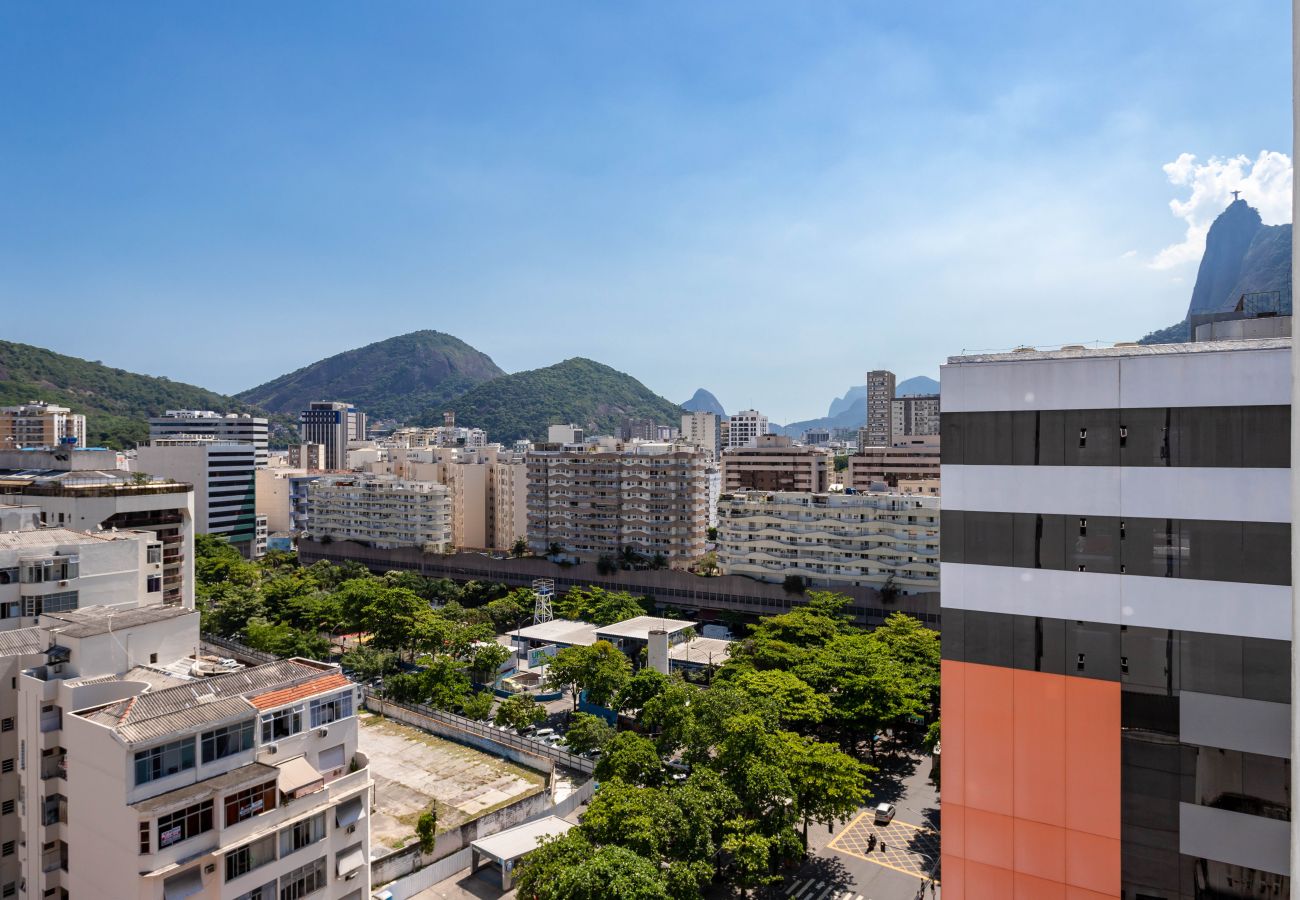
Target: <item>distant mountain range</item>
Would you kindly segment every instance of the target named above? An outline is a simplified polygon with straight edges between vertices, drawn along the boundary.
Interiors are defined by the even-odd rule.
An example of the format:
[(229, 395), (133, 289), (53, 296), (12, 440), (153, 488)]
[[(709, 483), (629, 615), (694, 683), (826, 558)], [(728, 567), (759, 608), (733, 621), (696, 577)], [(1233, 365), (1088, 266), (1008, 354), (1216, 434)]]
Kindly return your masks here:
[(273, 411), (296, 415), (312, 401), (341, 399), (351, 402), (373, 420), (408, 421), (427, 415), (480, 384), (507, 374), (485, 354), (453, 336), (436, 331), (422, 330), (384, 340), (321, 360), (238, 394), (240, 400)]
[(1190, 316), (1231, 310), (1244, 294), (1277, 292), (1282, 310), (1289, 313), (1292, 307), (1291, 263), (1292, 225), (1264, 226), (1258, 212), (1243, 200), (1238, 199), (1229, 205), (1216, 219), (1207, 233), (1206, 245), (1186, 315), (1182, 321), (1146, 335), (1139, 343), (1152, 344), (1183, 342), (1191, 339)]
[(720, 416), (727, 416), (725, 409), (713, 394), (704, 388), (699, 388), (689, 400), (681, 404), (682, 409), (689, 412), (710, 412)]
[[(457, 422), (485, 429), (491, 440), (508, 443), (518, 439), (545, 440), (546, 425), (572, 423), (598, 434), (618, 434), (625, 419), (650, 419), (658, 424), (679, 425), (682, 408), (651, 391), (631, 376), (589, 359), (573, 358), (549, 367), (506, 375), (483, 383), (442, 406), (456, 412)], [(423, 424), (440, 423), (440, 407), (422, 418)]]
[[(770, 426), (775, 433), (798, 437), (810, 429), (860, 428), (866, 422), (866, 401), (867, 393), (865, 385), (850, 386), (843, 397), (837, 397), (831, 401), (827, 415), (819, 418), (795, 422), (782, 426), (776, 425)], [(939, 393), (940, 383), (926, 376), (916, 376), (897, 383), (894, 394), (899, 397), (913, 395)]]
[[(201, 409), (266, 415), (265, 411), (238, 399), (165, 378), (138, 374), (24, 344), (0, 341), (0, 405), (12, 405), (37, 400), (64, 405), (87, 416), (87, 440), (90, 445), (124, 449), (148, 439), (148, 416), (161, 414), (168, 409)], [(272, 422), (283, 433), (294, 426), (291, 419), (279, 417)]]

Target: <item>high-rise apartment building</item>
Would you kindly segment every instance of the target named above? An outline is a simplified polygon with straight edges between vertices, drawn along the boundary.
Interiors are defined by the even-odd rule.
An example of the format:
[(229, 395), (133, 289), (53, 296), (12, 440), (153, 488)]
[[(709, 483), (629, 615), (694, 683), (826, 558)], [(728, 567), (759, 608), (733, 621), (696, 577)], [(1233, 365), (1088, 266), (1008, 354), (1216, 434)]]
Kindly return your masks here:
[(269, 428), (267, 419), (248, 415), (231, 413), (223, 414), (205, 410), (167, 410), (164, 416), (150, 417), (149, 422), (151, 439), (188, 436), (211, 437), (229, 441), (247, 442), (254, 446), (256, 466), (260, 468), (267, 466)]
[(899, 487), (910, 481), (939, 479), (941, 474), (940, 436), (904, 438), (886, 446), (861, 445), (856, 454), (849, 456), (844, 482), (846, 486), (861, 490), (869, 490), (873, 484), (884, 483), (894, 487)]
[(1289, 896), (1291, 677), (1290, 337), (954, 357), (944, 369), (942, 560), (942, 876), (946, 894), (966, 898), (1057, 897), (1181, 900)]
[(685, 412), (681, 418), (681, 436), (685, 442), (704, 451), (710, 460), (716, 461), (719, 457), (722, 448), (721, 431), (721, 419), (716, 413), (701, 411)]
[(767, 416), (753, 409), (747, 409), (732, 415), (729, 419), (729, 428), (726, 447), (751, 447), (756, 446), (759, 437), (769, 434), (769, 420)]
[(919, 395), (894, 398), (891, 402), (891, 444), (914, 437), (927, 436), (938, 436), (940, 432), (940, 395)]
[(832, 589), (855, 586), (881, 588), (888, 585), (903, 594), (937, 591), (939, 582), (939, 498), (883, 492), (837, 493), (743, 491), (723, 493), (718, 504), (718, 562), (725, 574), (745, 575), (763, 581), (780, 582), (789, 575), (801, 575), (810, 585)]
[(825, 492), (828, 487), (828, 470), (833, 467), (832, 458), (827, 451), (814, 447), (795, 445), (789, 437), (778, 435), (761, 435), (753, 446), (728, 448), (721, 457), (722, 490), (729, 493), (744, 490)]
[(670, 561), (694, 559), (703, 554), (708, 514), (706, 459), (701, 451), (671, 444), (632, 444), (609, 450), (596, 447), (570, 448), (548, 443), (527, 454), (528, 490), (528, 544), (535, 553), (546, 553), (554, 544), (579, 557), (594, 559), (604, 555), (616, 556), (627, 547), (649, 558), (659, 553)]
[(0, 451), (0, 503), (38, 509), (42, 524), (86, 532), (119, 530), (148, 531), (162, 544), (163, 603), (191, 608), (194, 603), (194, 485), (115, 468), (117, 454), (103, 450), (73, 450), (64, 448), (53, 451)]
[(0, 408), (0, 451), (27, 448), (50, 448), (62, 445), (86, 446), (86, 420), (84, 415), (72, 413), (69, 408), (37, 401)]
[(324, 445), (325, 449), (324, 469), (344, 470), (346, 461), (346, 453), (349, 441), (361, 441), (366, 439), (366, 415), (345, 402), (317, 401), (310, 404), (309, 408), (299, 414), (300, 438), (303, 443)]
[(290, 444), (287, 453), (287, 461), (289, 467), (303, 470), (307, 472), (317, 472), (328, 468), (328, 455), (324, 445), (316, 443)]
[(452, 514), (450, 493), (444, 485), (427, 481), (412, 481), (393, 476), (358, 473), (351, 475), (324, 475), (306, 484), (306, 529), (314, 540), (355, 540), (379, 548), (413, 547), (435, 552), (444, 552), (452, 547)]
[(194, 485), (194, 511), (197, 532), (224, 537), (249, 559), (256, 556), (256, 449), (252, 443), (208, 437), (183, 436), (155, 439), (137, 449), (135, 467), (141, 472)]
[(557, 424), (548, 426), (547, 433), (547, 442), (557, 444), (578, 444), (584, 441), (584, 429), (572, 424)]
[(866, 444), (860, 444), (860, 448), (866, 446), (888, 446), (892, 439), (892, 404), (895, 396), (896, 380), (894, 373), (886, 370), (872, 370), (867, 375), (866, 383), (867, 389), (866, 419), (864, 430)]

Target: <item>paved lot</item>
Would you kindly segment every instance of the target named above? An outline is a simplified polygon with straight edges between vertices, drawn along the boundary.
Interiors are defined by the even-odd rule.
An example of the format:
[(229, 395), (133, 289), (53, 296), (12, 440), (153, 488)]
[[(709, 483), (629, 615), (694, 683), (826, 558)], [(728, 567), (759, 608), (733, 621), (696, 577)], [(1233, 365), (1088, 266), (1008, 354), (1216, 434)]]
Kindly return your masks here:
[(449, 829), (501, 806), (543, 790), (545, 779), (543, 775), (495, 756), (435, 736), (393, 720), (370, 714), (362, 714), (358, 746), (370, 759), (378, 806), (372, 817), (372, 855), (380, 855), (414, 840), (415, 820), (436, 801), (439, 830)]

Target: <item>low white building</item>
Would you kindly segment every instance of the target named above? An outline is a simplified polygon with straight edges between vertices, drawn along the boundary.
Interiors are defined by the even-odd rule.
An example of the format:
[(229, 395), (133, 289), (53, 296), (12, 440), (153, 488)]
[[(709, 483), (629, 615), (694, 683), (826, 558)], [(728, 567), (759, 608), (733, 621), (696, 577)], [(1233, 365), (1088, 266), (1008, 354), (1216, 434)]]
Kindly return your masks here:
[(883, 492), (812, 493), (748, 491), (722, 495), (719, 501), (718, 563), (725, 574), (745, 575), (767, 582), (778, 582), (797, 574), (816, 587), (863, 586), (879, 588), (889, 584), (903, 593), (921, 593), (939, 589), (939, 497)]
[(452, 514), (450, 493), (445, 486), (434, 482), (408, 480), (386, 475), (353, 474), (323, 476), (306, 484), (305, 527), (314, 540), (354, 540), (378, 548), (416, 547), (433, 552), (444, 552), (452, 547)]

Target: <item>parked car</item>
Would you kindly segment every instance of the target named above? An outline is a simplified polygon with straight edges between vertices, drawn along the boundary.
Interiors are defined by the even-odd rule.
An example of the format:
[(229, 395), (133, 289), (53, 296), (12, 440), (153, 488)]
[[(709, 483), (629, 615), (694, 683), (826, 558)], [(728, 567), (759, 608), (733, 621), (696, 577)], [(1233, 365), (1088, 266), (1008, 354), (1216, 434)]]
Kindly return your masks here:
[(896, 813), (896, 809), (894, 805), (889, 803), (879, 803), (874, 810), (874, 823), (878, 825), (887, 825), (891, 823)]
[(541, 740), (546, 740), (557, 734), (554, 728), (547, 727), (545, 728), (538, 729), (532, 733), (532, 737)]

